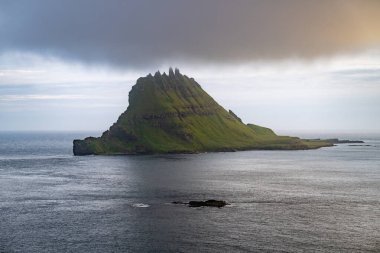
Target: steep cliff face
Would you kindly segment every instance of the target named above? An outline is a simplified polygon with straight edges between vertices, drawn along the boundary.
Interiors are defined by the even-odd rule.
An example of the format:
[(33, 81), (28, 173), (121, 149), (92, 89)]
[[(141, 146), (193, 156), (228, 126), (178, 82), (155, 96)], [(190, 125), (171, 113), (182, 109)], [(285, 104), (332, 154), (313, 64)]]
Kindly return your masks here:
[(98, 138), (90, 137), (83, 140), (74, 140), (74, 155), (101, 154), (176, 153), (188, 153), (208, 151), (225, 151), (255, 149), (302, 149), (315, 148), (329, 145), (322, 141), (305, 141), (298, 138), (277, 136), (272, 130), (251, 124), (245, 125), (232, 111), (228, 112), (215, 101), (212, 97), (208, 95), (194, 79), (181, 74), (177, 68), (174, 72), (171, 68), (168, 75), (157, 72), (154, 76), (150, 75), (138, 79), (129, 94), (129, 105), (127, 109), (110, 128)]

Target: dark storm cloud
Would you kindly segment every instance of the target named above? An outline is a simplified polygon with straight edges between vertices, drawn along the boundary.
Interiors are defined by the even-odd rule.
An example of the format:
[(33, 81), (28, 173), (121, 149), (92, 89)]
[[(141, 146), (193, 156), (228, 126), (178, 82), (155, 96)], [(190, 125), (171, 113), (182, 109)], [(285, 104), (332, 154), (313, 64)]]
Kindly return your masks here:
[(311, 58), (380, 45), (380, 1), (374, 0), (264, 0), (260, 1), (248, 0), (168, 0), (156, 1), (140, 0), (136, 1), (110, 0), (48, 0), (20, 1), (0, 0), (0, 52), (17, 51), (25, 51), (40, 54), (50, 54), (55, 56), (87, 62), (104, 63), (122, 66), (136, 67), (162, 63), (166, 61), (194, 60), (194, 61), (235, 63), (255, 60), (278, 59), (292, 57)]

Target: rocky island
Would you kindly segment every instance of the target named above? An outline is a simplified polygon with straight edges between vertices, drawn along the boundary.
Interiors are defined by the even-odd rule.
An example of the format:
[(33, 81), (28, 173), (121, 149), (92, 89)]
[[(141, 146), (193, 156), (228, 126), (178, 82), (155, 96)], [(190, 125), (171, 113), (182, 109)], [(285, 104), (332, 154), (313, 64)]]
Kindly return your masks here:
[(246, 124), (231, 111), (227, 111), (221, 106), (208, 94), (202, 88), (194, 79), (180, 73), (178, 69), (170, 69), (168, 74), (158, 72), (139, 78), (129, 93), (129, 105), (126, 111), (122, 113), (114, 124), (98, 138), (88, 137), (83, 140), (74, 140), (73, 155), (114, 155), (170, 153), (188, 153), (249, 150), (297, 150), (314, 149), (333, 145), (339, 140), (301, 139), (296, 137), (280, 136), (274, 133), (271, 129), (252, 124)]

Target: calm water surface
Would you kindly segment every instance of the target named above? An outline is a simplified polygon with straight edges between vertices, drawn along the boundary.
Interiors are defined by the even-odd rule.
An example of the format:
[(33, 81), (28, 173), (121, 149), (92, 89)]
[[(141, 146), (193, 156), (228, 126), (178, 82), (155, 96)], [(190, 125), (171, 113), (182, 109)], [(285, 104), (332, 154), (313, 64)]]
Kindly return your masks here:
[[(102, 156), (72, 157), (72, 140), (89, 134), (71, 133), (0, 133), (0, 252), (224, 252), (275, 251), (298, 252), (310, 251), (329, 252), (380, 252), (380, 140), (375, 138), (366, 139), (369, 146), (352, 146), (345, 144), (330, 148), (306, 151), (251, 151), (231, 153), (215, 153), (188, 155), (120, 156), (112, 157)], [(225, 208), (192, 208), (182, 205), (172, 205), (171, 201), (185, 201), (212, 198), (227, 200), (232, 205)]]

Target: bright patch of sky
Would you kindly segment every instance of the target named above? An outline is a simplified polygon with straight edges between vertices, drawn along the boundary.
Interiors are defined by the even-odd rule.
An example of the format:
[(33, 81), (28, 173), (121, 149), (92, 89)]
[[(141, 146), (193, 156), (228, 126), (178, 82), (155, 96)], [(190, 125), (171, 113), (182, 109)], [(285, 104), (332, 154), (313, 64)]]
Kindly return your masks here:
[[(380, 126), (380, 55), (379, 51), (374, 50), (365, 52), (308, 61), (293, 59), (272, 62), (268, 61), (248, 63), (239, 65), (226, 64), (222, 65), (205, 64), (197, 65), (178, 62), (174, 67), (179, 67), (181, 72), (192, 77), (226, 109), (231, 109), (247, 123), (253, 123), (270, 127), (280, 133), (303, 131), (326, 132), (380, 132)], [(168, 70), (169, 64), (163, 64), (156, 69), (124, 70), (120, 68), (112, 68), (106, 65), (88, 65), (35, 54), (9, 52), (0, 56), (0, 130), (93, 130), (101, 132), (107, 129), (128, 106), (128, 93), (137, 78), (159, 69), (163, 72)]]

